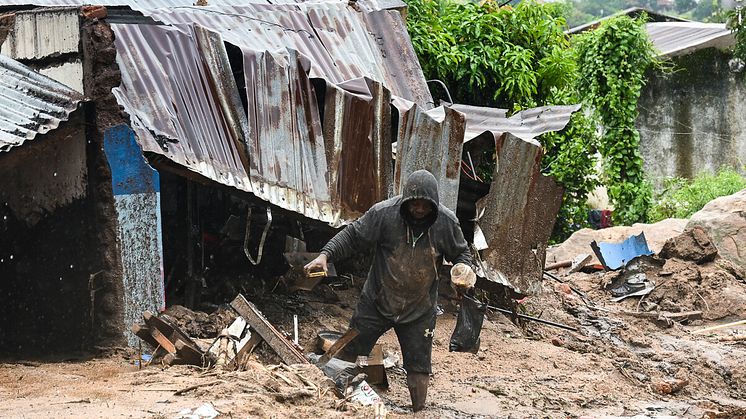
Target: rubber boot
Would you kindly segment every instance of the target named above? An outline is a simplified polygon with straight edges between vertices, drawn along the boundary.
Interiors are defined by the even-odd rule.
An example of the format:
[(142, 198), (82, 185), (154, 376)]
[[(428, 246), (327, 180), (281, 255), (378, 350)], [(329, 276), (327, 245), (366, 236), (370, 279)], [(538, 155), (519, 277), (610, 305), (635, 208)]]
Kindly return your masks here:
[(426, 401), (429, 382), (429, 374), (425, 373), (407, 373), (407, 384), (410, 394), (413, 412), (417, 412), (424, 409)]

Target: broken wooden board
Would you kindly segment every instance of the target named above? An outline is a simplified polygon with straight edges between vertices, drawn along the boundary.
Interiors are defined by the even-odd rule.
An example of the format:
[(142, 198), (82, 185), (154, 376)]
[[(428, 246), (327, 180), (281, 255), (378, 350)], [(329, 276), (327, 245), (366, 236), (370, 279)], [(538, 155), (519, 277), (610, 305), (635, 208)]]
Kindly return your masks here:
[(230, 304), (233, 309), (248, 323), (253, 331), (259, 334), (286, 364), (310, 363), (301, 352), (293, 346), (291, 342), (284, 337), (264, 316), (253, 303), (247, 301), (243, 295), (239, 294)]
[(250, 338), (238, 352), (234, 358), (228, 363), (228, 369), (244, 369), (245, 363), (249, 356), (260, 343), (261, 343), (262, 339), (258, 332), (254, 332)]
[(164, 319), (161, 318), (148, 311), (142, 313), (145, 322), (149, 329), (150, 334), (158, 343), (158, 344), (170, 354), (175, 355), (163, 360), (167, 363), (184, 363), (198, 365), (204, 365), (210, 362), (195, 343), (187, 335)]

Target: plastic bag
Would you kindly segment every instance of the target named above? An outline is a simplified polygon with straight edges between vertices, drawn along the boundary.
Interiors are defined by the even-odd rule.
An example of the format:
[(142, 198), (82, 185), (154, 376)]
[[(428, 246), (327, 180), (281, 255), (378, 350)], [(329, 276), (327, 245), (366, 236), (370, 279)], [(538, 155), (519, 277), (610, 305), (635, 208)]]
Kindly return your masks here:
[(466, 296), (462, 300), (455, 328), (450, 340), (449, 350), (452, 352), (467, 352), (476, 353), (480, 346), (480, 335), (486, 309), (486, 305)]

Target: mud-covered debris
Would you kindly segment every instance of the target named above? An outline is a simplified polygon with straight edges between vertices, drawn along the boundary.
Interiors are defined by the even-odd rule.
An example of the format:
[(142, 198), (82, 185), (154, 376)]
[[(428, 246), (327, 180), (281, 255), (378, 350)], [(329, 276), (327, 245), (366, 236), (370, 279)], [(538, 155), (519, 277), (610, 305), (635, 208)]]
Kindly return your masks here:
[(211, 314), (199, 311), (194, 311), (180, 305), (172, 305), (162, 315), (186, 334), (195, 338), (214, 338), (219, 335), (222, 330), (230, 325), (236, 319), (236, 314), (226, 307), (220, 307)]
[(718, 253), (717, 248), (703, 228), (698, 226), (686, 230), (680, 235), (670, 239), (665, 243), (660, 253), (660, 256), (667, 259), (674, 258), (685, 260), (692, 261), (698, 264), (703, 264), (714, 260)]

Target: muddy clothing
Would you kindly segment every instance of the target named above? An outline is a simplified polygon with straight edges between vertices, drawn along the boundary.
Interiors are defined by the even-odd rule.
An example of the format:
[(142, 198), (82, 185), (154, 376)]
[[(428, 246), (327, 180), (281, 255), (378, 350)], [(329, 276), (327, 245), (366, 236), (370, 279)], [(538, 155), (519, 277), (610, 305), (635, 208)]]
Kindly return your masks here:
[[(431, 332), (429, 338), (424, 329), (433, 330), (438, 286), (437, 271), (444, 258), (454, 264), (462, 262), (471, 265), (471, 256), (456, 217), (452, 211), (439, 204), (437, 181), (431, 173), (422, 170), (413, 173), (408, 179), (401, 195), (376, 204), (361, 217), (336, 235), (321, 251), (332, 261), (342, 259), (371, 247), (375, 248), (374, 259), (362, 292), (361, 299), (351, 325), (360, 331), (361, 335), (351, 346), (369, 350), (381, 334), (393, 326), (397, 330), (403, 353), (411, 352), (402, 333), (407, 326), (422, 325), (422, 330), (412, 334), (426, 339), (414, 346), (425, 344), (431, 349)], [(416, 220), (410, 215), (406, 202), (415, 199), (424, 199), (431, 203), (433, 211), (422, 220)], [(429, 354), (426, 364), (429, 373)]]

